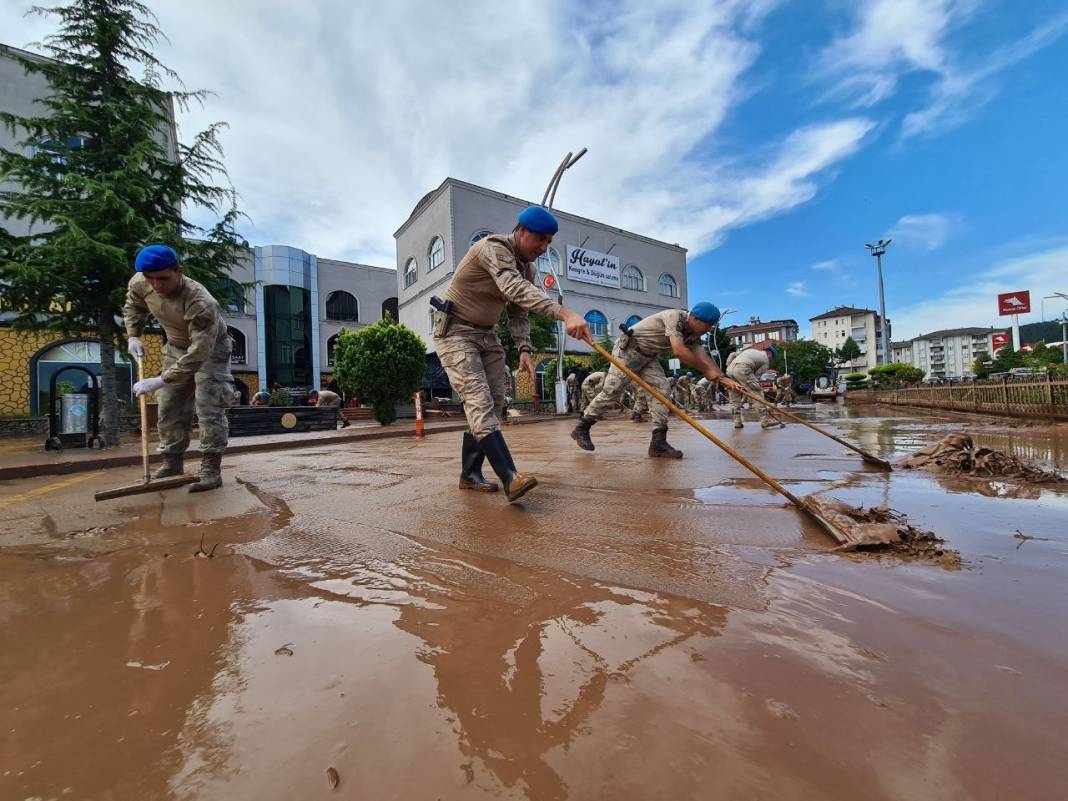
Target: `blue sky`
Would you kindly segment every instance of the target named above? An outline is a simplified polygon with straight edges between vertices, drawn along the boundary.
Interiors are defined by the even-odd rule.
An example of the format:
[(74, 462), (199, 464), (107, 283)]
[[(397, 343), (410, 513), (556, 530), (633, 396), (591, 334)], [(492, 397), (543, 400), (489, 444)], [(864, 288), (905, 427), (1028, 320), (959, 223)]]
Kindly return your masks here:
[[(157, 54), (192, 87), (213, 90), (207, 104), (179, 116), (184, 136), (225, 119), (226, 164), (250, 219), (243, 233), (255, 244), (292, 244), (323, 256), (396, 266), (392, 233), (422, 195), (449, 175), (522, 197), (538, 198), (563, 153), (586, 146), (590, 152), (564, 180), (556, 205), (568, 211), (688, 247), (690, 296), (738, 309), (735, 319), (794, 317), (809, 334), (807, 318), (841, 304), (878, 307), (874, 264), (862, 245), (884, 236), (894, 239), (885, 261), (888, 311), (897, 339), (944, 327), (995, 324), (994, 294), (1030, 288), (1038, 320), (1041, 296), (1068, 289), (1067, 141), (1068, 5), (1064, 0), (600, 0), (467, 0), (463, 3), (257, 0), (255, 15), (242, 4), (202, 0), (151, 0), (166, 35)], [(21, 47), (47, 34), (54, 23), (24, 15), (30, 0), (0, 3), (3, 42)], [(1065, 303), (1047, 300), (1047, 317), (1061, 313)]]
[[(894, 240), (884, 260), (888, 314), (895, 323), (895, 338), (945, 326), (999, 324), (989, 290), (994, 283), (1000, 292), (1031, 288), (1037, 320), (1040, 296), (1056, 290), (1068, 293), (1068, 156), (1068, 112), (1063, 77), (1068, 75), (1068, 47), (1063, 35), (1064, 3), (988, 3), (974, 9), (945, 41), (944, 51), (962, 70), (981, 70), (996, 52), (1018, 46), (1036, 31), (1052, 26), (1047, 45), (982, 79), (960, 98), (959, 108), (926, 131), (909, 134), (903, 123), (909, 114), (928, 107), (941, 79), (936, 71), (918, 70), (900, 75), (896, 90), (861, 111), (877, 124), (857, 153), (827, 173), (815, 198), (777, 217), (731, 231), (720, 246), (691, 260), (690, 278), (693, 297), (716, 297), (745, 316), (753, 308), (763, 317), (795, 317), (808, 330), (805, 318), (841, 303), (878, 308), (875, 264), (862, 245), (887, 236)], [(722, 144), (740, 149), (822, 115), (839, 113), (843, 104), (857, 110), (855, 97), (827, 98), (828, 82), (812, 78), (812, 64), (849, 25), (832, 11), (812, 15), (811, 4), (792, 4), (768, 15), (763, 52), (749, 72), (761, 86), (722, 127)], [(1046, 302), (1047, 317), (1058, 315), (1066, 304), (1057, 298)], [(758, 283), (747, 278), (755, 272), (763, 276)]]

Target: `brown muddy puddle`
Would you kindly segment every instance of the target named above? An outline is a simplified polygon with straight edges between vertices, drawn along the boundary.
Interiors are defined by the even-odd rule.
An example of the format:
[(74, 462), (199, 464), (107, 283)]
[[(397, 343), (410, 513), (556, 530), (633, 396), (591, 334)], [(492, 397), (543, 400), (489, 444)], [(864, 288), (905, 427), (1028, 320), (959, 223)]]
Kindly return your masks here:
[(0, 522), (0, 613), (8, 645), (0, 651), (2, 730), (0, 798), (159, 799), (433, 798), (600, 799), (932, 799), (1061, 798), (1068, 785), (1061, 735), (1068, 724), (1068, 534), (1068, 495), (1044, 490), (1037, 499), (973, 492), (924, 474), (873, 472), (798, 426), (767, 434), (712, 421), (725, 436), (799, 495), (823, 490), (850, 503), (891, 506), (945, 537), (964, 556), (964, 570), (829, 554), (831, 544), (712, 449), (674, 426), (669, 437), (688, 457), (671, 465), (644, 459), (648, 427), (612, 422), (595, 428), (596, 454), (575, 453), (564, 422), (508, 430), (517, 462), (544, 482), (522, 507), (454, 488), (456, 436), (232, 459), (222, 493), (147, 497), (101, 509), (86, 498), (125, 479), (120, 470), (4, 509)]

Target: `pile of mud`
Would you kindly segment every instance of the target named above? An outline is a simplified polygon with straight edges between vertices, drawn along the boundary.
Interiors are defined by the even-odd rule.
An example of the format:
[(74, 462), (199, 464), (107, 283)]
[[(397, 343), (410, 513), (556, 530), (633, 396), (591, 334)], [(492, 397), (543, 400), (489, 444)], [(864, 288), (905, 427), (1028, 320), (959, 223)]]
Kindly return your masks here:
[(989, 448), (976, 448), (970, 435), (954, 433), (905, 457), (897, 465), (907, 469), (924, 469), (939, 473), (980, 478), (1006, 478), (1038, 484), (1063, 482), (1064, 478), (1055, 473), (1032, 466), (1014, 456)]
[(847, 541), (836, 550), (843, 551), (887, 551), (908, 558), (939, 563), (947, 567), (958, 567), (960, 563), (959, 553), (945, 546), (944, 542), (933, 533), (911, 526), (905, 515), (885, 507), (854, 507), (829, 497), (809, 496), (804, 502), (817, 510), (819, 514), (841, 532)]

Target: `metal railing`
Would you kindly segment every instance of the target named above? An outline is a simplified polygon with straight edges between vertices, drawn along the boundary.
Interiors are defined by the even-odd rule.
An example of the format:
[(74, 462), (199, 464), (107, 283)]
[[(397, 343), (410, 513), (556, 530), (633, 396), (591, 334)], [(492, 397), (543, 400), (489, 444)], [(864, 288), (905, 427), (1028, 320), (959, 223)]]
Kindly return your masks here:
[(1009, 376), (993, 380), (980, 380), (908, 387), (896, 389), (851, 391), (847, 395), (847, 401), (885, 403), (889, 404), (1032, 417), (1059, 418), (1068, 419), (1068, 377), (1043, 376)]

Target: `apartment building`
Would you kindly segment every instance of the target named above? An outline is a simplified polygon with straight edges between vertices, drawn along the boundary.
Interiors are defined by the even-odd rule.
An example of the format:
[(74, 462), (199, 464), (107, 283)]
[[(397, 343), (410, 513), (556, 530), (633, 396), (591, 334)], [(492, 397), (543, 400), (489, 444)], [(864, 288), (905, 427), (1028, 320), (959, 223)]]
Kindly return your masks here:
[(793, 319), (765, 321), (761, 321), (759, 317), (750, 317), (749, 321), (745, 324), (729, 326), (723, 329), (724, 333), (729, 337), (737, 348), (769, 339), (781, 341), (794, 341), (798, 338), (799, 330), (798, 323)]
[(998, 329), (978, 327), (939, 330), (919, 336), (909, 342), (909, 352), (901, 351), (902, 361), (924, 370), (926, 380), (941, 380), (958, 379), (974, 376), (974, 361), (980, 355), (993, 355), (993, 335), (1002, 332)]
[[(865, 371), (882, 362), (883, 347), (879, 314), (872, 310), (848, 306), (841, 306), (809, 319), (812, 326), (811, 339), (833, 350), (842, 346), (851, 337), (861, 349), (861, 356), (842, 366), (842, 370)], [(887, 322), (888, 332), (891, 328), (889, 318)]]

